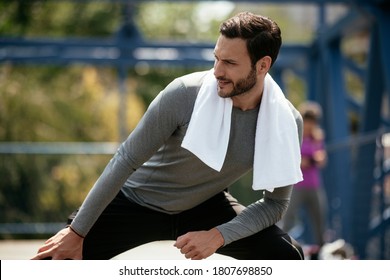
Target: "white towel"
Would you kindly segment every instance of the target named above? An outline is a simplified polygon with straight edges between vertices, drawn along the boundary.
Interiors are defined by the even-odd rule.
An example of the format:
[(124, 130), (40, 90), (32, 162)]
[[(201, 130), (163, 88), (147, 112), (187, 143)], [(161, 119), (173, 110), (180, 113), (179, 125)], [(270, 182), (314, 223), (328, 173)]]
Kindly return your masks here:
[[(271, 191), (275, 188), (293, 184), (302, 180), (302, 175), (300, 167), (301, 155), (297, 126), (293, 115), (286, 99), (280, 88), (268, 73), (265, 78), (263, 94), (258, 117), (256, 132), (252, 189), (257, 190), (266, 189)], [(198, 94), (187, 132), (182, 142), (182, 147), (190, 151), (206, 164), (217, 171), (221, 171), (227, 151), (230, 133), (231, 115), (233, 104), (231, 98), (220, 98), (217, 92), (217, 83), (212, 68), (206, 76)]]

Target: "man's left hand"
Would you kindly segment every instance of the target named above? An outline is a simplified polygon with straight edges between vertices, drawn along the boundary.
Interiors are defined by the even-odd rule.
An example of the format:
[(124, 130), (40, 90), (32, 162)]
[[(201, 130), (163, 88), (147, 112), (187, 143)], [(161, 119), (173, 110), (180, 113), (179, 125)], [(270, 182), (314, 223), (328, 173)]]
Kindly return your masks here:
[(207, 231), (203, 231), (189, 232), (183, 235), (178, 237), (174, 245), (174, 246), (178, 248), (182, 254), (184, 254), (187, 259), (198, 260), (204, 259), (210, 256), (216, 252), (224, 243), (223, 237), (219, 231), (215, 228)]

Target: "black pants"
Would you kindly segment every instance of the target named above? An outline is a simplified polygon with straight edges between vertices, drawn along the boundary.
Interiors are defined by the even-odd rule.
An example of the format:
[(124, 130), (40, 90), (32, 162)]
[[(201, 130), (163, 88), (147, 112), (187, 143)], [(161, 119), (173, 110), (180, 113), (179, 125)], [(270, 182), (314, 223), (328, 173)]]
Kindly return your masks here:
[[(243, 208), (231, 195), (225, 192), (220, 193), (200, 205), (179, 214), (167, 214), (152, 210), (131, 202), (120, 192), (112, 202), (106, 208), (85, 238), (83, 252), (83, 259), (109, 259), (119, 254), (135, 247), (149, 242), (161, 240), (176, 240), (177, 237), (190, 231), (208, 230), (218, 225), (229, 221), (237, 215)], [(272, 260), (281, 259), (303, 259), (303, 253), (299, 244), (277, 226), (273, 225), (253, 235), (231, 243), (219, 249), (217, 253), (230, 256), (237, 259), (268, 259)], [(78, 212), (74, 212), (69, 218), (69, 223)]]

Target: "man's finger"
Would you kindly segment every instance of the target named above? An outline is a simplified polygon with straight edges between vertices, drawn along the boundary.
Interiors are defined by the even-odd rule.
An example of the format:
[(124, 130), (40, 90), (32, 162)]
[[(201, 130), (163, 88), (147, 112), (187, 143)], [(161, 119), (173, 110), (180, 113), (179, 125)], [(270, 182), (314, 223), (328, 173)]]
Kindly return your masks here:
[(32, 258), (30, 259), (33, 260), (39, 260), (50, 259), (52, 258), (50, 254), (51, 253), (47, 251), (43, 251), (45, 252), (39, 253)]
[(179, 249), (183, 248), (187, 243), (188, 241), (186, 237), (186, 235), (181, 235), (183, 236), (179, 236), (174, 244), (174, 246), (178, 248)]
[(52, 248), (54, 244), (53, 243), (49, 243), (47, 244), (46, 244), (42, 246), (38, 249), (38, 253), (42, 253)]

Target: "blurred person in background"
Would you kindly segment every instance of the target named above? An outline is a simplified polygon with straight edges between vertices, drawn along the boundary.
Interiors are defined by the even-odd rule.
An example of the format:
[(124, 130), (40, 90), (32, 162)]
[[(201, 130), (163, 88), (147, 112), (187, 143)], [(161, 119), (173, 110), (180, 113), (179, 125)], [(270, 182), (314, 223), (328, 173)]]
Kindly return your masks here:
[(309, 220), (313, 243), (310, 250), (311, 259), (315, 259), (321, 247), (324, 243), (324, 235), (326, 224), (326, 217), (327, 207), (326, 196), (321, 177), (321, 170), (325, 165), (327, 161), (327, 154), (324, 145), (324, 132), (320, 126), (320, 120), (322, 116), (322, 110), (319, 103), (308, 101), (301, 104), (298, 108), (303, 118), (304, 123), (303, 136), (303, 141), (301, 149), (301, 167), (303, 175), (303, 181), (297, 183), (294, 187), (288, 210), (281, 223), (282, 227), (285, 231), (289, 232), (302, 220), (304, 213)]

